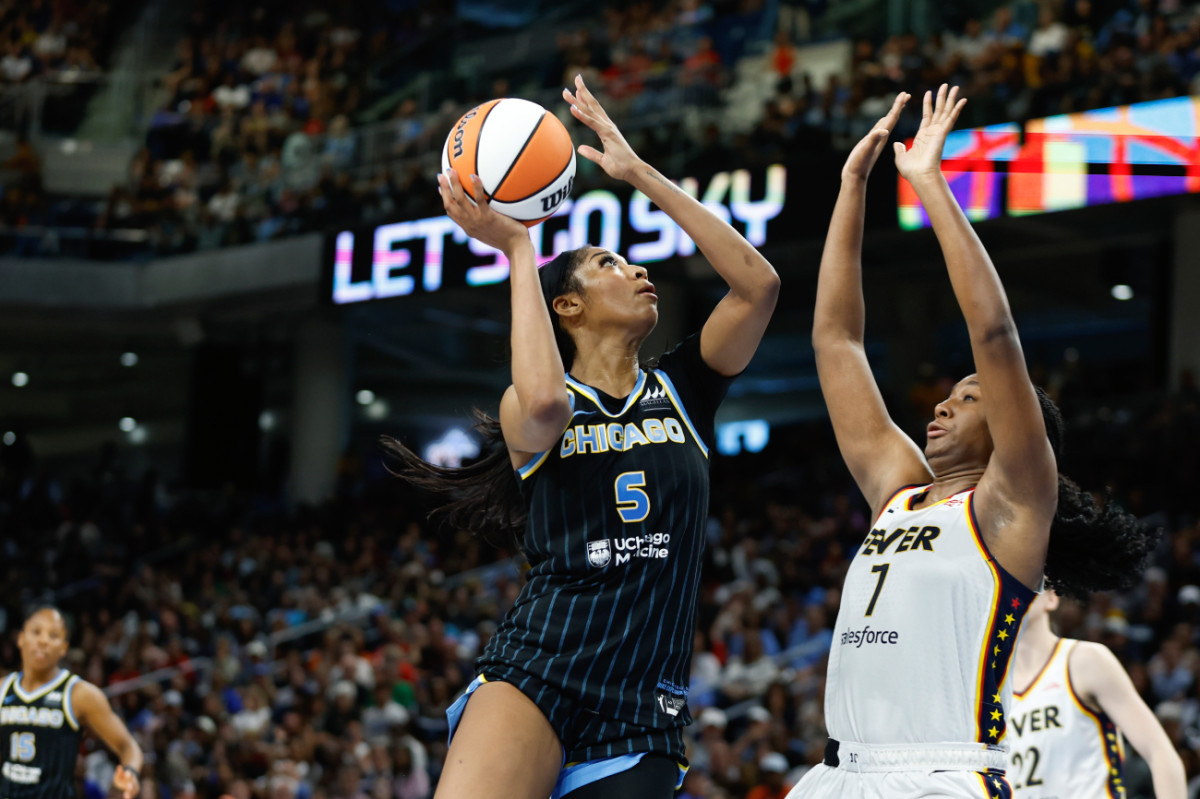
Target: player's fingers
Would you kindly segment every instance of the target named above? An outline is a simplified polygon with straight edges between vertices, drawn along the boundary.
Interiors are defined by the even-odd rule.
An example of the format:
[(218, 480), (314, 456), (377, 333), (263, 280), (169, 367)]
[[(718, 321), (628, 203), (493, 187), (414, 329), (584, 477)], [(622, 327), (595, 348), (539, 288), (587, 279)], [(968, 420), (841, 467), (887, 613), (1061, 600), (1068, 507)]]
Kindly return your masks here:
[(923, 99), (922, 118), (922, 127), (929, 121), (933, 114), (932, 95), (931, 91), (927, 90), (924, 95)]
[(949, 121), (952, 128), (955, 123), (962, 109), (967, 103), (967, 98), (962, 98), (957, 100), (950, 114)]
[(569, 89), (564, 87), (563, 92), (563, 97), (567, 102), (573, 106), (578, 102), (576, 98)]
[(485, 207), (489, 205), (490, 199), (484, 190), (480, 177), (476, 174), (472, 173), (470, 177), (474, 191), (473, 192), (476, 204)]
[(896, 142), (893, 146), (894, 155), (898, 158), (898, 157), (903, 156), (906, 151), (905, 146), (903, 142)]
[(611, 126), (611, 121), (604, 117), (589, 112), (579, 105), (573, 105), (571, 108), (572, 113), (577, 119), (603, 137), (608, 133)]
[(586, 85), (582, 75), (577, 73), (575, 78), (576, 94), (582, 99), (589, 102), (594, 100), (594, 97)]
[(579, 155), (595, 163), (600, 164), (603, 157), (603, 153), (588, 145), (580, 145), (577, 149)]
[(890, 130), (894, 125), (900, 114), (908, 98), (906, 93), (901, 92), (897, 95), (889, 112), (877, 122), (877, 127), (886, 128)]
[(448, 170), (441, 175), (441, 181), (445, 194), (449, 196), (449, 201), (456, 203), (460, 200), (461, 189), (458, 185), (457, 180), (457, 176), (454, 170)]
[(940, 115), (945, 111), (946, 105), (946, 99), (948, 88), (948, 84), (944, 83), (939, 86), (934, 107), (935, 114)]
[(588, 113), (607, 119), (607, 115), (599, 101), (586, 85), (581, 75), (576, 76), (577, 95), (583, 103), (584, 107)]

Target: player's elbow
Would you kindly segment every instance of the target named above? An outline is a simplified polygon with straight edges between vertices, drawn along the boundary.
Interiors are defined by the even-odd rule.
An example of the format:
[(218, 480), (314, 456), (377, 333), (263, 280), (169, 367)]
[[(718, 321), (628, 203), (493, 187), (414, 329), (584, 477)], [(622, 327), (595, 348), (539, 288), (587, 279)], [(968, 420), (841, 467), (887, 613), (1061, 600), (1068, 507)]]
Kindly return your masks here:
[(535, 393), (522, 403), (528, 420), (538, 428), (547, 429), (553, 429), (557, 433), (561, 431), (569, 420), (572, 412), (570, 402), (565, 390), (560, 388), (556, 391), (544, 391)]
[(972, 338), (976, 346), (993, 347), (1007, 347), (1019, 340), (1015, 323), (1011, 316), (1007, 314), (1001, 314), (984, 322), (973, 326)]
[(775, 269), (767, 262), (762, 278), (758, 281), (757, 292), (760, 299), (764, 301), (769, 301), (773, 306), (779, 294), (781, 283), (781, 278)]
[(812, 345), (819, 368), (822, 364), (833, 365), (840, 362), (845, 358), (858, 354), (862, 351), (862, 342), (854, 336), (847, 329), (831, 325), (814, 325), (812, 337)]

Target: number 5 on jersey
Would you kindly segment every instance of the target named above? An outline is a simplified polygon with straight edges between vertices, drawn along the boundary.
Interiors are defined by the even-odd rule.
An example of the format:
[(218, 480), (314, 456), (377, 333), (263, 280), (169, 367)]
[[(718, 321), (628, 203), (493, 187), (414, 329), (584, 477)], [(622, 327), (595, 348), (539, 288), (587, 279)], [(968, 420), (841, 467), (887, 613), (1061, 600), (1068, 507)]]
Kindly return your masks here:
[(650, 512), (650, 500), (644, 489), (646, 485), (645, 471), (630, 471), (619, 474), (615, 481), (615, 493), (617, 509), (624, 523), (636, 523), (645, 520)]

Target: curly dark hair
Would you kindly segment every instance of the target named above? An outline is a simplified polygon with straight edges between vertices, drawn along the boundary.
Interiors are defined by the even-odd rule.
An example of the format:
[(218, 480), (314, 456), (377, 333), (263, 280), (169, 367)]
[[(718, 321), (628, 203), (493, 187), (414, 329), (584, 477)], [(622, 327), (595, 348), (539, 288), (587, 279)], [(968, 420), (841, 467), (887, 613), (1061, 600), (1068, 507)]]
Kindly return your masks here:
[[(1098, 503), (1091, 493), (1081, 488), (1067, 476), (1058, 473), (1058, 506), (1052, 523), (1045, 566), (1046, 585), (1063, 595), (1085, 600), (1094, 591), (1128, 588), (1134, 584), (1143, 572), (1146, 560), (1161, 536), (1163, 530), (1149, 528), (1119, 506), (1107, 490), (1103, 502)], [(1065, 425), (1060, 411), (1044, 390), (1035, 388), (1039, 400), (1048, 437), (1056, 456), (1061, 458)]]

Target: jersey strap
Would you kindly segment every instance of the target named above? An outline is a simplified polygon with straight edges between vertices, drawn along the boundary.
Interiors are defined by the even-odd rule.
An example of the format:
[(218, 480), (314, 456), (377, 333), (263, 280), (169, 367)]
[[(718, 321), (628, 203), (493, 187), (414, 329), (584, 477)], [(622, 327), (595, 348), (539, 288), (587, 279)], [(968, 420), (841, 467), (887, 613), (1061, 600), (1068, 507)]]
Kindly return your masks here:
[(685, 425), (705, 457), (709, 458), (709, 450), (697, 432), (688, 415), (673, 383), (664, 371), (657, 369), (653, 372), (658, 378), (662, 387), (666, 390), (667, 396), (680, 415)]
[(1079, 696), (1074, 688), (1070, 673), (1069, 658), (1079, 641), (1071, 641), (1069, 649), (1065, 652), (1063, 657), (1068, 693), (1076, 706), (1084, 716), (1095, 724), (1107, 771), (1107, 785), (1109, 797), (1122, 797), (1126, 795), (1126, 789), (1124, 785), (1124, 755), (1121, 737), (1113, 721), (1103, 712), (1098, 713), (1087, 706)]
[(16, 678), (16, 672), (12, 673), (0, 683), (0, 705), (2, 705), (12, 685)]
[(79, 675), (71, 675), (63, 689), (63, 694), (62, 707), (66, 718), (71, 727), (75, 730), (79, 730), (80, 726), (73, 708), (73, 698), (72, 693), (75, 686), (80, 680)]
[(1022, 619), (1036, 594), (1005, 570), (992, 556), (985, 545), (974, 511), (974, 489), (967, 494), (964, 511), (973, 539), (993, 576), (993, 593), (986, 631), (978, 658), (979, 666), (976, 683), (977, 708), (976, 713), (976, 732), (978, 741), (996, 745), (1005, 738), (1007, 720), (1004, 716), (1003, 692)]

